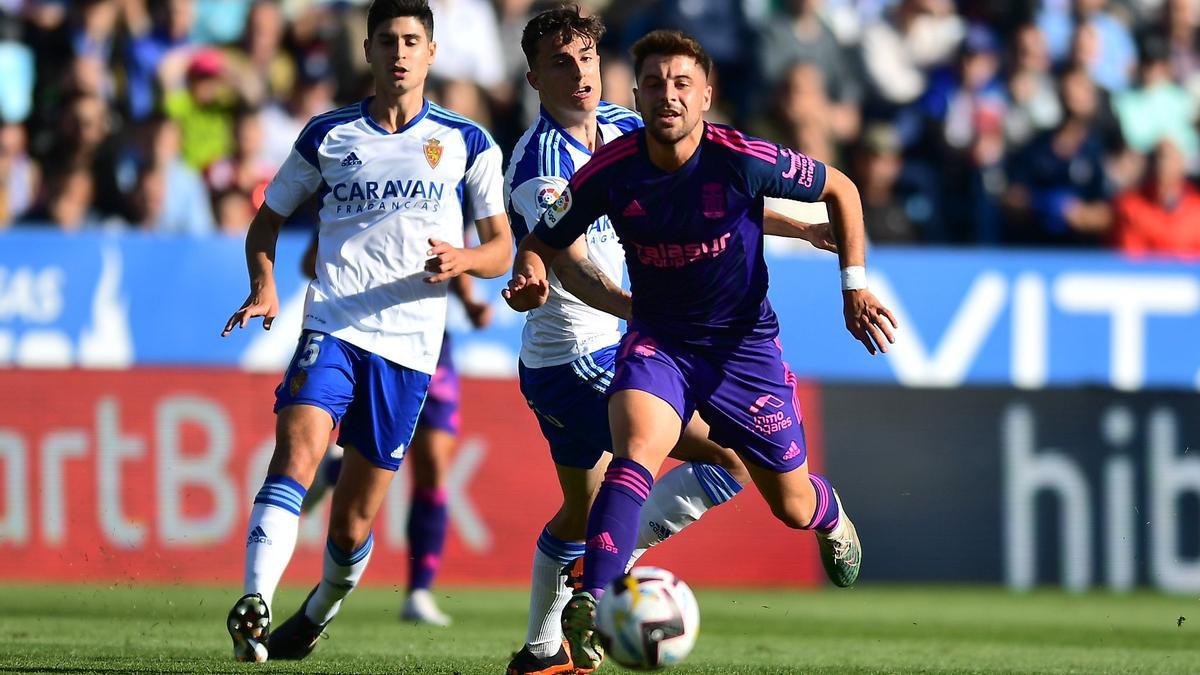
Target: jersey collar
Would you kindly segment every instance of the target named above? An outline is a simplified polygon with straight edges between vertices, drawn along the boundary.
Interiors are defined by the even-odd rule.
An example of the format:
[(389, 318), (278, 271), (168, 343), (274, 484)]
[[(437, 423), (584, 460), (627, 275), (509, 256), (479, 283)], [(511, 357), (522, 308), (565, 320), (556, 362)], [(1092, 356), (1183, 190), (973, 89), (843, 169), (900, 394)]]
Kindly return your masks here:
[(423, 106), (419, 113), (401, 127), (394, 132), (390, 132), (377, 123), (371, 116), (369, 110), (369, 106), (374, 97), (365, 98), (360, 104), (360, 113), (363, 118), (372, 129), (384, 135), (400, 134), (412, 127), (425, 118), (429, 111), (430, 105), (428, 99), (423, 99)]
[[(566, 142), (579, 151), (589, 156), (593, 154), (587, 147), (563, 128), (558, 122), (543, 106), (539, 106), (541, 118), (547, 122)], [(597, 134), (600, 135), (600, 117), (596, 111), (592, 114), (596, 118), (597, 126)]]

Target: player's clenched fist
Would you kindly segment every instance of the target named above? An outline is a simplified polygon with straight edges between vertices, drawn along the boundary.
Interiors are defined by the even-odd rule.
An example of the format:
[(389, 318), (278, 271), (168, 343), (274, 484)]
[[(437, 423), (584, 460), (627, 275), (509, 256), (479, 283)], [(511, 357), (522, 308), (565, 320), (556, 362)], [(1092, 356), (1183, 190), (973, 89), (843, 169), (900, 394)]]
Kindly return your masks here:
[(535, 278), (535, 273), (532, 267), (527, 266), (520, 272), (515, 274), (501, 294), (512, 309), (524, 312), (540, 307), (546, 302), (549, 292), (549, 284), (545, 278)]
[(259, 291), (252, 292), (240, 308), (228, 320), (221, 335), (226, 336), (232, 331), (235, 326), (245, 328), (253, 317), (263, 317), (263, 328), (269, 331), (274, 318), (279, 314), (279, 304), (276, 289), (272, 286), (268, 286)]
[(457, 248), (446, 242), (432, 238), (428, 240), (431, 247), (427, 252), (430, 257), (426, 262), (425, 271), (430, 272), (433, 276), (425, 278), (425, 282), (433, 284), (444, 282), (468, 272), (471, 264), (469, 250)]
[(844, 312), (847, 328), (855, 338), (863, 344), (869, 353), (873, 355), (879, 352), (887, 353), (889, 344), (896, 342), (892, 331), (898, 327), (898, 323), (889, 309), (884, 306), (870, 291), (865, 289), (843, 290)]

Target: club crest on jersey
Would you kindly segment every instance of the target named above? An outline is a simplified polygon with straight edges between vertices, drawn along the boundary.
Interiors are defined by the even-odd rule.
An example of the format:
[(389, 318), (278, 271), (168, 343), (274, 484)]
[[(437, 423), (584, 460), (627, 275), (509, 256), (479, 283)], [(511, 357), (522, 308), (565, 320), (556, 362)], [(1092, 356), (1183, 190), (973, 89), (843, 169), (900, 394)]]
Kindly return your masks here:
[(442, 157), (444, 148), (437, 139), (428, 139), (423, 146), (424, 155), (428, 163), (431, 168), (436, 168), (440, 162)]
[(725, 189), (720, 183), (707, 183), (702, 186), (701, 201), (702, 214), (705, 218), (714, 219), (725, 217), (726, 201)]
[(537, 202), (539, 206), (544, 209), (549, 207), (557, 201), (560, 195), (559, 191), (553, 187), (545, 187), (537, 192)]
[(545, 212), (545, 220), (548, 225), (553, 226), (570, 210), (572, 203), (572, 195), (568, 186), (562, 193)]

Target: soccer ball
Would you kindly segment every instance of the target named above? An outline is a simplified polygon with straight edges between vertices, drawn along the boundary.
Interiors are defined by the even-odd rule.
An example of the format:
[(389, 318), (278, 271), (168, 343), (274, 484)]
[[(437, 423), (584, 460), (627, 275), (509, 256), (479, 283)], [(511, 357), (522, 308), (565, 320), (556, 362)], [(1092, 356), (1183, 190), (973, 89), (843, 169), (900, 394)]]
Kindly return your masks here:
[(596, 627), (601, 643), (608, 655), (620, 665), (633, 669), (650, 670), (680, 663), (691, 651), (698, 635), (700, 619), (697, 602), (690, 588), (669, 571), (654, 567), (638, 567), (608, 585), (597, 606)]

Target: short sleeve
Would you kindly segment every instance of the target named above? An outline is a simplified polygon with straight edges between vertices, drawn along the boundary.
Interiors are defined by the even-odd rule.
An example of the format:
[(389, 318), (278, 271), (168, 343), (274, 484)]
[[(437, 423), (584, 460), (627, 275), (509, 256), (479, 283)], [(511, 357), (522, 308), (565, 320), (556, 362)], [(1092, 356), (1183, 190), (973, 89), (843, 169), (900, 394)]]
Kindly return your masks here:
[(475, 155), (464, 177), (464, 213), (470, 220), (477, 220), (505, 212), (503, 191), (502, 156), (498, 146), (491, 144), (488, 148)]
[(554, 204), (566, 189), (568, 182), (565, 178), (554, 176), (537, 176), (517, 186), (510, 194), (510, 219), (517, 242), (528, 234), (539, 221), (547, 208)]
[(290, 215), (306, 200), (316, 192), (322, 180), (319, 170), (303, 156), (297, 146), (292, 150), (287, 158), (265, 190), (264, 202), (273, 211), (284, 216)]
[[(771, 143), (772, 150), (764, 154), (762, 158), (751, 156), (745, 158), (747, 178), (752, 194), (759, 196), (780, 198), (806, 202), (814, 202), (819, 201), (824, 190), (827, 169), (825, 164), (796, 151)], [(755, 141), (759, 143), (768, 143), (765, 141)]]
[(565, 249), (586, 232), (591, 223), (604, 214), (604, 207), (602, 202), (604, 181), (589, 173), (586, 180), (579, 180), (580, 173), (576, 175), (558, 198), (544, 212), (534, 231), (538, 238), (553, 248)]

